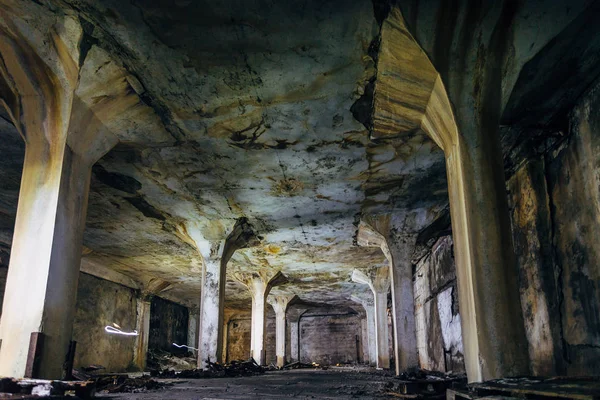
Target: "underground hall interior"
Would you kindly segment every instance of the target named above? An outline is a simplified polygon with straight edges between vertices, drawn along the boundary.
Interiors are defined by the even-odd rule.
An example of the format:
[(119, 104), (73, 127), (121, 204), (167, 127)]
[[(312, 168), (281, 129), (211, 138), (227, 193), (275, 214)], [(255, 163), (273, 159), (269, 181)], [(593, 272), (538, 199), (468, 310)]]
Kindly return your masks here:
[(600, 127), (600, 1), (517, 1), (299, 0), (152, 0), (0, 0), (0, 393), (93, 396), (127, 398), (264, 397), (383, 398), (400, 395), (421, 398), (484, 398), (489, 395), (600, 397)]

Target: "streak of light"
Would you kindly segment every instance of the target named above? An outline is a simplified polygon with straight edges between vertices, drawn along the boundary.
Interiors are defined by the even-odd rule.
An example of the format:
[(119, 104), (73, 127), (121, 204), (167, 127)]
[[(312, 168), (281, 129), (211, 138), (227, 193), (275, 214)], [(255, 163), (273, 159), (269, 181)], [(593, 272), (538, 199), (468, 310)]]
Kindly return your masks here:
[(189, 349), (198, 351), (198, 349), (196, 348), (185, 345), (181, 345), (174, 343), (173, 342), (173, 346), (180, 348), (187, 348)]
[(137, 330), (135, 330), (131, 332), (125, 332), (120, 329), (116, 328), (112, 326), (106, 326), (105, 329), (106, 332), (110, 334), (116, 334), (128, 336), (138, 336), (138, 334)]

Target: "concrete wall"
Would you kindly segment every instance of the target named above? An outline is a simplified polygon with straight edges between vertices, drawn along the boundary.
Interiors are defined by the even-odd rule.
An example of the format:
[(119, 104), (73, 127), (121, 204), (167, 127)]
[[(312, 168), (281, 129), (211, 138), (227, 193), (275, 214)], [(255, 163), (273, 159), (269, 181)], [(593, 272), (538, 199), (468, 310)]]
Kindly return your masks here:
[(185, 307), (167, 300), (154, 296), (151, 301), (149, 344), (149, 350), (157, 349), (174, 353), (186, 353), (188, 350), (184, 348), (178, 348), (172, 345), (175, 343), (182, 345), (187, 344), (188, 314), (188, 309)]
[(266, 352), (265, 361), (266, 365), (270, 365), (271, 363), (276, 364), (276, 321), (273, 315), (273, 318), (267, 318), (265, 336), (265, 354)]
[(557, 374), (562, 362), (560, 334), (560, 313), (553, 262), (552, 228), (546, 182), (546, 175), (544, 157), (525, 162), (507, 182), (510, 203), (514, 245), (519, 267), (519, 280), (521, 303), (527, 337), (532, 373), (536, 375), (550, 375)]
[(510, 196), (514, 240), (520, 268), (521, 298), (529, 344), (532, 372), (539, 375), (557, 374), (578, 375), (600, 375), (600, 241), (600, 113), (600, 91), (597, 87), (588, 92), (574, 109), (568, 119), (568, 135), (548, 151), (526, 160), (508, 181)]
[(120, 285), (82, 273), (81, 272), (79, 281), (77, 305), (74, 325), (73, 338), (77, 343), (75, 362), (75, 368), (96, 364), (106, 367), (106, 371), (115, 372), (125, 371), (132, 363), (135, 337), (109, 334), (104, 331), (105, 326), (117, 323), (124, 331), (131, 331), (135, 329), (137, 316), (136, 303), (136, 291)]
[[(340, 363), (352, 363), (357, 362), (357, 345), (362, 357), (362, 344), (360, 340), (362, 336), (362, 329), (360, 317), (355, 315), (343, 316), (310, 316), (310, 312), (301, 318), (300, 327), (300, 357), (302, 362), (314, 362), (322, 364), (329, 365)], [(357, 335), (359, 339), (358, 345), (356, 339)]]
[[(79, 368), (94, 364), (104, 366), (107, 372), (123, 372), (132, 368), (135, 337), (109, 334), (104, 330), (105, 326), (116, 323), (125, 331), (132, 331), (136, 328), (137, 312), (136, 304), (138, 295), (137, 291), (115, 283), (80, 272), (73, 335), (73, 340), (78, 341), (74, 367)], [(187, 340), (187, 308), (156, 297), (152, 300), (150, 341), (152, 346), (170, 351), (174, 350), (171, 345), (172, 341), (185, 344)], [(5, 285), (7, 267), (0, 265), (0, 311)]]
[(249, 359), (250, 355), (251, 325), (251, 321), (249, 317), (242, 319), (232, 319), (229, 323), (229, 327), (227, 347), (227, 361), (238, 360), (245, 360)]
[(420, 260), (416, 266), (414, 278), (415, 316), (417, 343), (419, 360), (421, 368), (431, 370), (465, 372), (461, 331), (456, 282), (455, 266), (452, 248), (453, 244), (451, 236), (443, 236), (436, 241), (429, 252)]

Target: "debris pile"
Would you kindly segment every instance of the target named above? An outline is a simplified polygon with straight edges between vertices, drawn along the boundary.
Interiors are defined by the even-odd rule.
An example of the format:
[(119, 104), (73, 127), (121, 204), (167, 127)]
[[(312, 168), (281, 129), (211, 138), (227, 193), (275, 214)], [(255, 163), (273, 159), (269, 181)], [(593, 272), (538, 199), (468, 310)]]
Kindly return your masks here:
[(253, 358), (248, 359), (250, 360), (244, 361), (232, 361), (228, 364), (221, 365), (221, 364), (209, 362), (209, 367), (211, 372), (218, 374), (223, 373), (223, 376), (227, 377), (248, 376), (263, 374), (266, 370), (258, 364)]
[(180, 355), (176, 355), (168, 352), (157, 349), (152, 349), (148, 351), (147, 364), (148, 369), (160, 371), (167, 370), (173, 370), (177, 371), (190, 370), (196, 368), (197, 360), (193, 353), (189, 352)]
[(112, 376), (101, 376), (96, 379), (96, 387), (98, 392), (115, 393), (137, 393), (149, 390), (155, 390), (174, 385), (172, 383), (160, 382), (147, 376), (132, 378), (125, 375), (114, 375)]
[(329, 366), (322, 365), (314, 362), (312, 363), (305, 363), (298, 361), (297, 362), (293, 362), (285, 365), (280, 369), (286, 370), (303, 369), (318, 369), (327, 370)]
[(215, 363), (208, 361), (208, 369), (204, 370), (200, 369), (191, 369), (178, 371), (171, 369), (160, 371), (152, 371), (152, 376), (160, 378), (182, 378), (189, 379), (212, 378), (250, 376), (264, 373), (265, 369), (256, 363), (254, 359), (252, 358), (246, 361), (236, 360), (226, 364)]
[(37, 398), (47, 396), (75, 396), (80, 399), (89, 399), (94, 396), (96, 389), (95, 382), (91, 381), (80, 382), (70, 381), (57, 381), (30, 379), (0, 378), (0, 399), (6, 398), (13, 399), (22, 399)]
[(585, 399), (594, 400), (600, 398), (600, 380), (596, 377), (557, 377), (551, 378), (529, 377), (520, 377), (518, 378), (506, 378), (470, 384), (465, 388), (455, 388), (448, 390), (448, 398), (461, 399), (479, 399), (495, 397), (496, 398), (516, 398), (539, 399), (559, 398), (560, 399)]
[(386, 385), (385, 394), (395, 397), (404, 398), (427, 399), (446, 399), (446, 390), (452, 388), (465, 387), (467, 383), (466, 375), (462, 374), (447, 373), (417, 369), (402, 372), (394, 381), (391, 381)]

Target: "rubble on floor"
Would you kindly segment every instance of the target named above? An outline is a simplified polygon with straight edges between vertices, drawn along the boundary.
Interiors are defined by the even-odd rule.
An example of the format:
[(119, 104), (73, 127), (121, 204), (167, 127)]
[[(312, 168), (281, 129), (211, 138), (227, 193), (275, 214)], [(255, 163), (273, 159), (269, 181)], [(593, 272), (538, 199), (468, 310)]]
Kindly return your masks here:
[(249, 376), (261, 374), (265, 372), (266, 369), (257, 364), (253, 358), (250, 358), (248, 361), (236, 360), (226, 364), (222, 364), (210, 362), (208, 363), (209, 367), (205, 370), (201, 369), (191, 369), (178, 371), (173, 369), (169, 369), (160, 371), (155, 370), (150, 372), (153, 377), (164, 378), (179, 378), (190, 379), (211, 378), (230, 377)]
[(465, 374), (455, 374), (451, 372), (447, 373), (417, 369), (413, 369), (402, 373), (392, 381), (386, 385), (385, 394), (392, 397), (402, 398), (423, 399), (445, 399), (447, 389), (456, 388), (464, 388), (468, 382)]
[(104, 392), (109, 393), (137, 393), (149, 390), (155, 390), (170, 386), (173, 386), (173, 383), (167, 382), (160, 382), (148, 376), (134, 377), (130, 377), (126, 375), (106, 375), (104, 376), (100, 376), (96, 378), (96, 390), (100, 393)]
[(600, 400), (600, 379), (596, 377), (563, 377), (543, 378), (522, 377), (518, 378), (506, 378), (471, 384), (467, 387), (462, 389), (452, 389), (448, 390), (447, 399), (452, 400), (502, 398), (508, 399), (515, 398), (540, 399), (565, 399), (596, 400)]
[(43, 397), (60, 398), (68, 396), (77, 396), (70, 399), (77, 398), (84, 400), (92, 398), (96, 390), (96, 385), (94, 381), (86, 381), (82, 382), (74, 381), (44, 380), (30, 379), (0, 378), (0, 399), (30, 399)]
[(320, 369), (327, 370), (328, 366), (321, 365), (317, 363), (313, 362), (314, 363), (305, 363), (298, 361), (297, 362), (293, 362), (285, 365), (280, 369), (286, 370), (301, 369)]
[(152, 349), (148, 351), (147, 362), (147, 369), (152, 371), (153, 370), (163, 371), (164, 370), (172, 370), (179, 371), (196, 369), (197, 363), (197, 359), (192, 352), (182, 353), (184, 354), (175, 354), (165, 351), (157, 349)]

